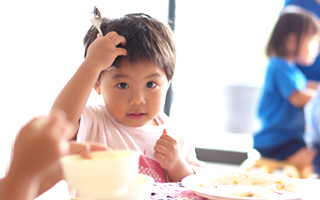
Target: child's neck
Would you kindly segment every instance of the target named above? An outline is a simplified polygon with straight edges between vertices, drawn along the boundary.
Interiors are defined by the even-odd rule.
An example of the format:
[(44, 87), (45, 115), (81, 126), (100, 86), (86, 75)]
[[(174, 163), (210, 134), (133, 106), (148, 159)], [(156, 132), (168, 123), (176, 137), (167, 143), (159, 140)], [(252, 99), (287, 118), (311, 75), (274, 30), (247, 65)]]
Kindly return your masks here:
[(157, 121), (154, 119), (153, 119), (147, 123), (147, 125), (154, 126), (158, 126), (159, 125)]
[(295, 63), (295, 57), (291, 56), (286, 56), (284, 57), (288, 62)]

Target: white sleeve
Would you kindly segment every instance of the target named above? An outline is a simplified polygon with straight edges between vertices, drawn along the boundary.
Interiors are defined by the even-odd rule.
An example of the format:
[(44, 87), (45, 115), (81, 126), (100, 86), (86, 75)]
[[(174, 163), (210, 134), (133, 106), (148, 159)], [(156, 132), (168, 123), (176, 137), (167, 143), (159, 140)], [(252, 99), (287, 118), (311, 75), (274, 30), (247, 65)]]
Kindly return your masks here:
[(181, 140), (180, 141), (180, 145), (182, 153), (182, 154), (186, 160), (188, 164), (192, 167), (195, 173), (200, 173), (204, 171), (206, 167), (205, 165), (206, 165), (203, 161), (199, 161), (196, 156), (195, 148), (187, 141), (185, 137), (182, 136)]

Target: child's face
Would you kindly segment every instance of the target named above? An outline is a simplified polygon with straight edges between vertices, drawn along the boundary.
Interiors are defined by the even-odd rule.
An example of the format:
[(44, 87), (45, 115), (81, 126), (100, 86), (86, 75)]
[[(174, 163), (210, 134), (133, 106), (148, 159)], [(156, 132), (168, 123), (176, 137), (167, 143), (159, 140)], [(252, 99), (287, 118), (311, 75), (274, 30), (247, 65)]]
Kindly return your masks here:
[(319, 53), (319, 46), (318, 37), (315, 35), (310, 35), (310, 34), (303, 37), (302, 37), (300, 45), (300, 47), (296, 60), (297, 63), (305, 66), (309, 66), (313, 64), (315, 61), (315, 60)]
[(96, 83), (95, 88), (99, 94), (103, 95), (105, 106), (110, 114), (119, 122), (128, 126), (135, 127), (139, 127), (147, 124), (152, 125), (157, 125), (154, 119), (160, 112), (163, 108), (168, 87), (170, 83), (167, 79), (165, 71), (161, 68), (150, 62), (141, 62), (135, 63), (133, 67), (130, 62), (124, 61), (119, 65), (119, 69), (113, 69), (109, 71), (106, 71), (101, 74), (100, 84)]

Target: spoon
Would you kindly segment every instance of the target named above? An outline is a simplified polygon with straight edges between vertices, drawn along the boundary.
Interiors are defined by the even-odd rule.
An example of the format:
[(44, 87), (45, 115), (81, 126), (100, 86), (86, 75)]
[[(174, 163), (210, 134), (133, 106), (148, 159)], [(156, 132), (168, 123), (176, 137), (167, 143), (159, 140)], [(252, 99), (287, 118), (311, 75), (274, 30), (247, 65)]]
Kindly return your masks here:
[(103, 36), (103, 34), (100, 28), (102, 21), (101, 14), (99, 10), (95, 5), (94, 7), (94, 11), (91, 13), (94, 14), (93, 18), (91, 18), (91, 21), (94, 27), (98, 29), (96, 30), (98, 30), (100, 35)]

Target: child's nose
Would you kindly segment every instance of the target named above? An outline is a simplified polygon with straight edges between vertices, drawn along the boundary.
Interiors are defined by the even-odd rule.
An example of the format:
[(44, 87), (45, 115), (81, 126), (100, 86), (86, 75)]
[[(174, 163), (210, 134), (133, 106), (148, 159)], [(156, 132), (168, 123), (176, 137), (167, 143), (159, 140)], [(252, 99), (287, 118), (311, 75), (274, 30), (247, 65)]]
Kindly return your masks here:
[(141, 105), (139, 104), (145, 105), (146, 103), (146, 102), (143, 92), (134, 92), (132, 95), (132, 96), (129, 102), (131, 106), (132, 105)]

